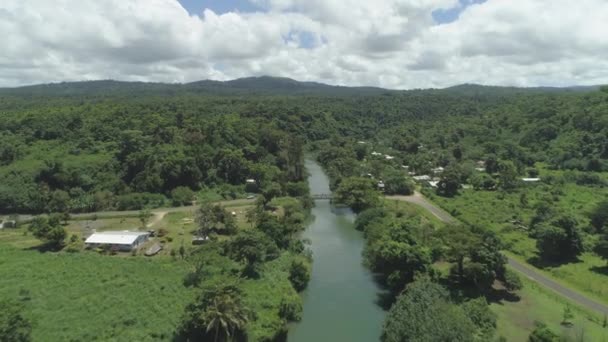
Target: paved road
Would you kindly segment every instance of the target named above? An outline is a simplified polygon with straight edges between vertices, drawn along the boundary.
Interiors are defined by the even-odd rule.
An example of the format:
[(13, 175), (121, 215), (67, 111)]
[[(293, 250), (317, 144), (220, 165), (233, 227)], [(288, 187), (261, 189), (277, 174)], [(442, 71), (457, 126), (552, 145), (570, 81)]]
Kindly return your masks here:
[[(562, 296), (582, 306), (600, 313), (608, 315), (608, 305), (599, 302), (589, 298), (558, 283), (531, 267), (513, 258), (507, 256), (509, 266), (532, 280), (552, 290)], [(387, 196), (388, 199), (392, 199), (406, 201), (421, 206), (430, 212), (442, 221), (448, 223), (458, 221), (446, 212), (431, 202), (417, 191), (413, 196)]]

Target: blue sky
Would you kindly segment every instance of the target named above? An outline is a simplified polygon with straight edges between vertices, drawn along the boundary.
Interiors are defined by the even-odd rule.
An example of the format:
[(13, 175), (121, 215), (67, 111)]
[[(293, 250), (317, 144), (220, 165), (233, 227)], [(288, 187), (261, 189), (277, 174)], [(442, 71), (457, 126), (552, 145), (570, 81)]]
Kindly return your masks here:
[[(247, 0), (178, 0), (187, 11), (191, 14), (200, 15), (206, 7), (218, 14), (230, 12), (236, 10), (243, 13), (246, 12), (252, 12), (262, 10)], [(432, 13), (434, 20), (439, 24), (448, 23), (457, 20), (460, 14), (464, 9), (472, 4), (484, 2), (488, 0), (459, 0), (462, 6), (444, 10), (437, 10)]]
[(237, 10), (241, 12), (250, 12), (255, 11), (260, 9), (246, 0), (178, 0), (182, 5), (189, 13), (194, 14), (200, 15), (205, 8), (208, 8), (219, 14)]

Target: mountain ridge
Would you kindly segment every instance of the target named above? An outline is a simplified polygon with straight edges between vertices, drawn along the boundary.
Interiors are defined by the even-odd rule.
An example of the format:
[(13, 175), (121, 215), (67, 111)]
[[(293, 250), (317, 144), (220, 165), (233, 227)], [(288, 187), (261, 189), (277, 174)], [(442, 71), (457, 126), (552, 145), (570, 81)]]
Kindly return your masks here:
[(203, 80), (185, 83), (174, 83), (102, 80), (63, 82), (29, 85), (17, 87), (0, 87), (0, 95), (45, 95), (49, 96), (108, 95), (120, 94), (125, 92), (144, 93), (155, 93), (169, 95), (176, 93), (187, 93), (221, 95), (257, 95), (318, 95), (322, 94), (331, 95), (376, 95), (412, 92), (427, 92), (474, 96), (479, 95), (526, 93), (578, 92), (597, 91), (601, 85), (587, 86), (547, 87), (527, 87), (497, 86), (468, 83), (442, 88), (411, 89), (407, 90), (391, 89), (369, 86), (350, 86), (332, 85), (319, 82), (307, 81), (300, 81), (284, 77), (259, 76), (234, 79), (226, 81), (210, 80)]

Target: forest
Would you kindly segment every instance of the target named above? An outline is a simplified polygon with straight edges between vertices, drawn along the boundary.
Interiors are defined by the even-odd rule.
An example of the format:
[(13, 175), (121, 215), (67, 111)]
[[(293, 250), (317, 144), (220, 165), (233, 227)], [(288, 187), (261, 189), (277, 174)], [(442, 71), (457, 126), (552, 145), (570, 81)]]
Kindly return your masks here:
[[(311, 204), (303, 160), (307, 154), (315, 157), (328, 173), (336, 200), (359, 214), (355, 225), (365, 236), (364, 261), (388, 292), (381, 303), (388, 312), (381, 341), (497, 341), (496, 316), (490, 309), (491, 298), (514, 295), (525, 285), (509, 267), (503, 251), (555, 276), (569, 286), (604, 303), (608, 302), (605, 287), (608, 251), (608, 89), (520, 89), (468, 85), (444, 89), (395, 91), (373, 88), (347, 88), (269, 78), (254, 78), (222, 83), (204, 82), (181, 85), (127, 83), (104, 81), (0, 89), (0, 215), (43, 215), (25, 224), (34, 238), (56, 245), (57, 254), (67, 258), (72, 241), (61, 226), (70, 215), (108, 211), (139, 210), (197, 204), (195, 229), (202, 236), (214, 236), (211, 244), (166, 256), (183, 267), (185, 282), (179, 321), (155, 338), (270, 341), (285, 338), (287, 322), (297, 321), (302, 307), (297, 292), (305, 289), (314, 260), (297, 234), (304, 229)], [(382, 195), (411, 195), (417, 190), (458, 219), (458, 224), (440, 224), (387, 206)], [(209, 204), (222, 200), (244, 199), (255, 195), (255, 205), (248, 209), (247, 223), (233, 223), (224, 208)], [(554, 341), (560, 333), (539, 322), (530, 335), (530, 341)], [(1, 306), (17, 312), (8, 324), (28, 329), (21, 302), (6, 301)], [(271, 299), (271, 287), (279, 286), (281, 295), (265, 306), (260, 298)], [(0, 252), (17, 259), (23, 251), (7, 249)], [(438, 319), (445, 324), (438, 328), (429, 323)], [(433, 183), (414, 178), (426, 174)]]

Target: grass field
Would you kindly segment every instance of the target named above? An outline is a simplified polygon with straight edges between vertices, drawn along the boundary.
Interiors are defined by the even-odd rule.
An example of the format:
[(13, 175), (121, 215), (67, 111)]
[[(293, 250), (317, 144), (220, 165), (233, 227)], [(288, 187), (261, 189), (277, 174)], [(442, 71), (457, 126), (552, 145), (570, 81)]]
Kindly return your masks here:
[[(27, 227), (0, 230), (0, 298), (18, 298), (25, 303), (27, 316), (34, 323), (33, 336), (35, 341), (154, 341), (171, 339), (186, 305), (195, 299), (196, 290), (184, 286), (184, 278), (193, 267), (178, 256), (170, 257), (171, 250), (176, 250), (183, 244), (189, 254), (198, 248), (190, 243), (195, 229), (194, 212), (186, 211), (168, 213), (151, 227), (157, 231), (164, 228), (166, 235), (146, 243), (162, 242), (165, 247), (157, 256), (150, 258), (141, 255), (147, 246), (142, 247), (136, 257), (126, 252), (113, 256), (100, 254), (92, 250), (82, 250), (76, 253), (60, 252), (39, 252), (40, 241), (27, 232)], [(264, 265), (259, 279), (240, 279), (240, 285), (245, 293), (244, 302), (256, 315), (248, 325), (248, 333), (251, 341), (268, 340), (284, 329), (284, 322), (278, 315), (282, 302), (302, 303), (288, 279), (289, 267), (295, 256), (285, 251), (279, 258)], [(65, 227), (70, 237), (73, 233), (81, 238), (87, 230), (134, 230), (141, 226), (139, 219), (132, 217), (69, 221)], [(238, 200), (225, 203), (227, 210), (235, 213), (238, 229), (250, 229), (251, 225), (246, 218), (246, 211), (252, 207), (251, 201)], [(217, 275), (211, 272), (203, 282), (211, 281), (229, 268), (240, 268), (238, 264), (226, 257), (207, 254), (202, 248), (203, 258), (212, 260), (211, 270), (217, 269)]]
[[(603, 342), (608, 341), (608, 328), (601, 327), (603, 318), (579, 308), (565, 301), (556, 294), (527, 279), (523, 279), (524, 287), (519, 293), (520, 299), (516, 301), (503, 300), (499, 302), (492, 302), (490, 307), (498, 315), (498, 327), (496, 336), (503, 336), (509, 341), (527, 341), (527, 337), (534, 328), (535, 321), (545, 322), (555, 333), (569, 336), (575, 341), (584, 341)], [(575, 315), (571, 326), (567, 327), (561, 325), (564, 308), (568, 305)]]
[[(119, 258), (91, 253), (43, 253), (33, 250), (23, 250), (1, 243), (0, 251), (0, 298), (20, 298), (25, 304), (27, 317), (34, 323), (33, 336), (34, 341), (149, 341), (170, 339), (186, 304), (193, 300), (193, 292), (182, 285), (183, 279), (189, 268), (185, 262), (162, 259), (146, 259), (142, 257)], [(3, 242), (4, 235), (0, 235)]]

